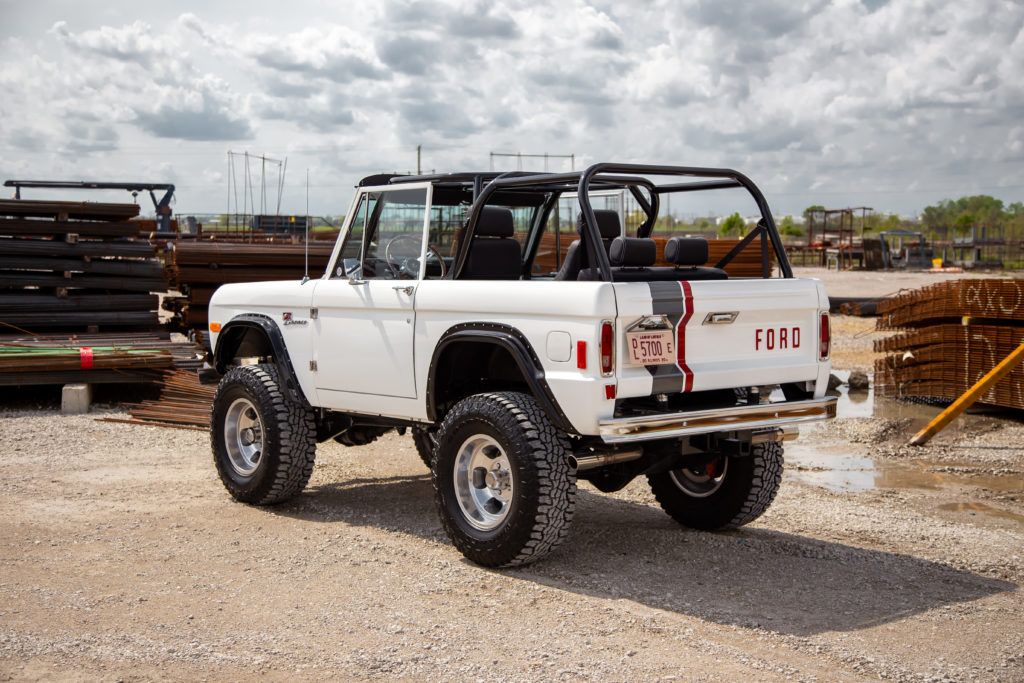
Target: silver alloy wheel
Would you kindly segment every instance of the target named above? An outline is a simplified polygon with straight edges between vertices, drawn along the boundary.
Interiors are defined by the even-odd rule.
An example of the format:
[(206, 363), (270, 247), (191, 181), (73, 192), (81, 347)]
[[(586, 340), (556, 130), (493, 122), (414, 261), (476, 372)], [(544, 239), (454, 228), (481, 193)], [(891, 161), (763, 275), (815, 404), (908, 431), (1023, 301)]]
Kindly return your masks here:
[(699, 468), (683, 468), (669, 471), (669, 475), (678, 488), (691, 497), (700, 498), (708, 497), (717, 491), (725, 480), (727, 474), (729, 459), (723, 458), (722, 472), (717, 477), (713, 477), (706, 473), (703, 467)]
[(469, 438), (459, 447), (454, 464), (454, 486), (456, 500), (467, 522), (473, 527), (481, 531), (490, 531), (500, 526), (507, 517), (514, 492), (514, 480), (507, 455), (497, 441), (488, 435), (478, 434)]
[(224, 428), (225, 446), (230, 463), (235, 472), (244, 477), (251, 476), (258, 468), (263, 453), (264, 431), (260, 417), (253, 403), (248, 398), (237, 398), (229, 407), (225, 415)]

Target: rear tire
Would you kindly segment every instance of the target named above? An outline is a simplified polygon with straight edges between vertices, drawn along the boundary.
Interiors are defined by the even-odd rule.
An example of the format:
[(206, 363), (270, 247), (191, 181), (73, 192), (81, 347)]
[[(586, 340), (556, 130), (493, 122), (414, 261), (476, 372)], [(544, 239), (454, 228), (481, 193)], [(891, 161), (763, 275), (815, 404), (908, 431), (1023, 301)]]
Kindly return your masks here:
[(565, 436), (555, 429), (539, 404), (532, 396), (515, 392), (501, 392), (470, 396), (455, 405), (445, 418), (439, 430), (432, 468), (436, 502), (443, 526), (456, 547), (470, 560), (488, 567), (523, 565), (534, 561), (549, 553), (567, 537), (575, 507), (576, 479), (567, 462), (568, 444)]
[(413, 427), (411, 431), (413, 441), (419, 456), (429, 469), (432, 465), (433, 454), (437, 443), (437, 430)]
[(708, 467), (685, 468), (647, 475), (651, 489), (662, 508), (681, 525), (694, 529), (713, 530), (738, 527), (753, 521), (762, 515), (772, 503), (780, 485), (783, 466), (783, 449), (780, 442), (752, 444), (750, 457), (721, 457), (716, 465), (709, 463)]
[(211, 443), (214, 462), (222, 482), (232, 496), (242, 502), (265, 505), (283, 502), (299, 494), (307, 484), (313, 470), (316, 444), (316, 428), (311, 408), (289, 400), (281, 388), (276, 366), (269, 364), (234, 367), (223, 377), (218, 386), (211, 411)]

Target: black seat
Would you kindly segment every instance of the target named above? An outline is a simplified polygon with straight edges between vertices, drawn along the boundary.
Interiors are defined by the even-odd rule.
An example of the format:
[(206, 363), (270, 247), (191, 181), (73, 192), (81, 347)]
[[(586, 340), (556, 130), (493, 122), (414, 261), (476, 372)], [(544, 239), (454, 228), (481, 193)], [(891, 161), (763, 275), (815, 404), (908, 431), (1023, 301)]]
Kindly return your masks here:
[(482, 209), (469, 249), (469, 253), (461, 275), (461, 279), (490, 280), (517, 280), (521, 278), (522, 264), (522, 254), (519, 242), (513, 239), (514, 231), (513, 213), (510, 209), (489, 206)]
[[(556, 275), (555, 280), (576, 280), (581, 270), (590, 267), (596, 267), (597, 264), (589, 264), (586, 250), (581, 248), (581, 242), (578, 238), (569, 245), (564, 262)], [(622, 234), (621, 225), (618, 213), (612, 210), (595, 210), (594, 213), (602, 243), (606, 253), (610, 253), (611, 244), (614, 239)], [(577, 226), (577, 232), (582, 235), (585, 229), (586, 220), (582, 212), (578, 215)]]
[(719, 268), (703, 266), (709, 259), (709, 250), (707, 240), (703, 238), (673, 237), (666, 242), (664, 249), (664, 256), (666, 261), (675, 264), (673, 271), (676, 279), (683, 280), (711, 280), (728, 279), (727, 273)]
[[(657, 248), (654, 240), (647, 238), (632, 238), (619, 236), (610, 242), (609, 257), (613, 282), (649, 281), (656, 275), (651, 267), (657, 260)], [(600, 269), (595, 267), (581, 270), (577, 277), (581, 280), (600, 280)]]

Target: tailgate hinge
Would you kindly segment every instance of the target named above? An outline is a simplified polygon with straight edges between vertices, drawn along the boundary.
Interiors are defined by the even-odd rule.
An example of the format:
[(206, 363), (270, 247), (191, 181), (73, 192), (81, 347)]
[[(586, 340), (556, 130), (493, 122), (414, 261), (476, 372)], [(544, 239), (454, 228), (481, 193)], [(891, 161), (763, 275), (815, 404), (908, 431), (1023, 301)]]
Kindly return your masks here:
[(317, 319), (318, 315), (318, 308), (314, 307), (310, 308), (310, 314), (309, 312), (310, 319), (314, 320)]
[(309, 363), (309, 367), (310, 371), (316, 372), (318, 368), (317, 365), (317, 361), (315, 360), (310, 360)]

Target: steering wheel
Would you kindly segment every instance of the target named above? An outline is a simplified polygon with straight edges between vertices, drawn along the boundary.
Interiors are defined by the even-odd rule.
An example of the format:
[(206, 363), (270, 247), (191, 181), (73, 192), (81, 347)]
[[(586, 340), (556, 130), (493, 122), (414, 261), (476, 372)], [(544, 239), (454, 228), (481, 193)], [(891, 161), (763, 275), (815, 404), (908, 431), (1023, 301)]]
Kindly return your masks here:
[[(392, 239), (385, 247), (385, 260), (389, 268), (397, 279), (414, 279), (418, 276), (419, 268), (418, 257), (411, 257), (402, 259), (401, 263), (396, 266), (397, 260), (392, 254), (392, 248), (395, 243), (405, 240), (418, 244), (417, 235), (403, 234)], [(439, 251), (433, 245), (427, 244), (428, 259), (432, 253), (441, 266), (441, 278), (445, 277), (447, 270), (446, 265)]]

